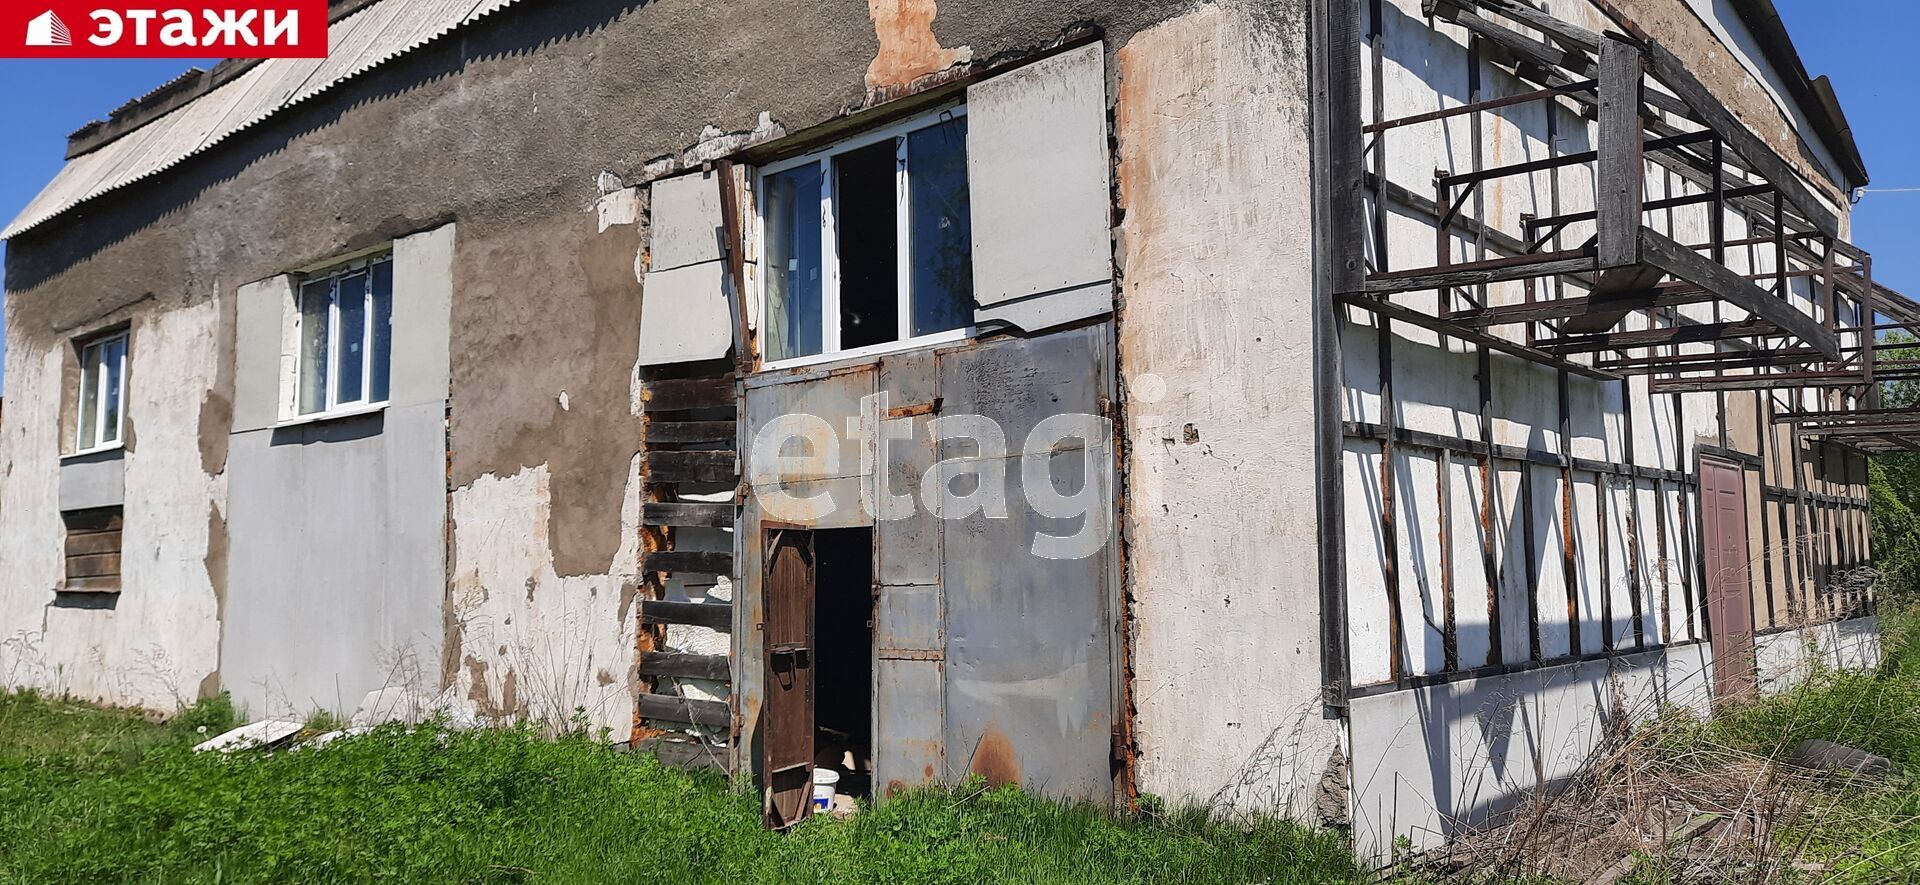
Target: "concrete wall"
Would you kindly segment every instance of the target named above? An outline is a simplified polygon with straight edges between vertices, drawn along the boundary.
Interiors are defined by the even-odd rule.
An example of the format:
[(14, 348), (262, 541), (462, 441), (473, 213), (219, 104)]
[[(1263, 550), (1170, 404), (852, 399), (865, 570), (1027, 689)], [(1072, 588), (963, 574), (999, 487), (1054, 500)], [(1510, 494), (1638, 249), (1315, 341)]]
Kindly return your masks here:
[(1358, 697), (1351, 706), (1353, 833), (1361, 857), (1386, 858), (1398, 836), (1409, 837), (1417, 849), (1434, 846), (1451, 834), (1507, 810), (1535, 790), (1556, 787), (1578, 771), (1609, 731), (1646, 719), (1671, 706), (1705, 712), (1710, 706), (1711, 649), (1703, 642), (1617, 657)]
[(1121, 286), (1120, 353), (1128, 429), (1126, 513), (1139, 788), (1179, 803), (1206, 803), (1226, 810), (1307, 812), (1308, 791), (1329, 764), (1338, 730), (1322, 714), (1312, 469), (1310, 216), (1304, 7), (1225, 3), (1202, 6), (1140, 34), (1119, 52), (1117, 108)]
[(448, 320), (452, 291), (454, 227), (449, 224), (393, 243), (394, 332), (390, 401), (380, 412), (316, 422), (283, 421), (278, 408), (293, 383), (281, 335), (297, 308), (284, 277), (240, 288), (235, 349), (239, 372), (229, 459), (229, 594), (221, 628), (221, 682), (252, 715), (304, 714), (320, 708), (348, 715), (369, 691), (398, 685), (433, 695), (441, 684), (446, 506), (445, 467)]
[(1862, 670), (1877, 667), (1881, 661), (1880, 623), (1877, 615), (1775, 632), (1757, 637), (1756, 652), (1761, 692), (1772, 693), (1786, 690), (1816, 672), (1847, 669)]

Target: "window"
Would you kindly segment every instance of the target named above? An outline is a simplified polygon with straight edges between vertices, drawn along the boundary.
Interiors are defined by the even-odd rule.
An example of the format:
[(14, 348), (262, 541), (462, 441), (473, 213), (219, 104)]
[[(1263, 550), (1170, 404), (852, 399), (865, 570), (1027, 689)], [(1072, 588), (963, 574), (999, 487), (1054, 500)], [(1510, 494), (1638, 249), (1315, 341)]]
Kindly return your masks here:
[(392, 263), (390, 254), (360, 261), (300, 281), (298, 297), (297, 414), (303, 416), (354, 410), (387, 402), (389, 392), (392, 334)]
[(68, 592), (116, 592), (121, 588), (122, 508), (117, 506), (64, 512), (62, 517), (66, 530), (64, 590)]
[(955, 108), (846, 143), (829, 151), (769, 166), (761, 178), (765, 262), (763, 341), (768, 362), (883, 348), (904, 341), (930, 341), (962, 334), (972, 317), (971, 219), (966, 166), (966, 119), (963, 108)]
[(81, 345), (77, 418), (76, 453), (84, 453), (114, 447), (121, 443), (124, 420), (124, 390), (128, 345), (128, 333), (122, 332), (90, 340)]

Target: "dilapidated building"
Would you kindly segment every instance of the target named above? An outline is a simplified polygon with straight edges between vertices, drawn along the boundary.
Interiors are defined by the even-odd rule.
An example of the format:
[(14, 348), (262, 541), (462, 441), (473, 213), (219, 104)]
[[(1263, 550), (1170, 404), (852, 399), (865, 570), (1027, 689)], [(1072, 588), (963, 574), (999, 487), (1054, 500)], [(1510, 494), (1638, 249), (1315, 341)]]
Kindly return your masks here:
[(0, 438), (0, 673), (8, 683), (166, 710), (224, 689), (258, 715), (356, 709), (369, 695), (600, 728), (679, 760), (759, 778), (775, 824), (801, 814), (813, 766), (874, 794), (971, 775), (1104, 803), (1150, 792), (1184, 804), (1348, 822), (1362, 851), (1437, 839), (1569, 774), (1609, 729), (1668, 704), (1699, 706), (1784, 683), (1815, 656), (1855, 664), (1876, 654), (1863, 456), (1920, 428), (1875, 403), (1875, 382), (1913, 371), (1875, 358), (1874, 330), (1920, 321), (1920, 308), (1872, 280), (1870, 257), (1847, 242), (1849, 195), (1866, 177), (1831, 88), (1807, 76), (1769, 4), (1686, 0), (1072, 0), (845, 0), (805, 3), (351, 0), (334, 3), (329, 59), (229, 62), (179, 78), (71, 136), (66, 167), (7, 228), (7, 402)]

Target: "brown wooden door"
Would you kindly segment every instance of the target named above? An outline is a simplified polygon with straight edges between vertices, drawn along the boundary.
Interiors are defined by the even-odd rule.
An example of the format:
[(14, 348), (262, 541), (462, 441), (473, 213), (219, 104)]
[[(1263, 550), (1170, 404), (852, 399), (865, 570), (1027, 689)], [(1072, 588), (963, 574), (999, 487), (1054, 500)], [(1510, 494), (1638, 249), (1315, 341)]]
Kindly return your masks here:
[(761, 733), (765, 824), (774, 829), (789, 827), (807, 817), (811, 811), (814, 744), (814, 624), (816, 575), (813, 533), (804, 529), (768, 528), (765, 537), (765, 623), (766, 695)]
[(1754, 640), (1744, 476), (1740, 468), (1732, 463), (1703, 457), (1700, 464), (1702, 539), (1707, 591), (1707, 607), (1714, 661), (1715, 695), (1726, 697), (1751, 695), (1755, 688)]

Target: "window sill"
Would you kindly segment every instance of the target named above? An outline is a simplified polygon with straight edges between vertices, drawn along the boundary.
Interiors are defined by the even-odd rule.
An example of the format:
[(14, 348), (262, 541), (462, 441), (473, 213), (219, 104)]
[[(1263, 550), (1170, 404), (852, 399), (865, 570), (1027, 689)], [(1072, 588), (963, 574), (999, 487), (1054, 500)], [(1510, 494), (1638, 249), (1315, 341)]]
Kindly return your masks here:
[(61, 456), (61, 461), (70, 461), (112, 452), (122, 451), (124, 447), (124, 441), (116, 441), (108, 444), (67, 453)]
[(384, 412), (388, 407), (389, 403), (384, 402), (376, 404), (358, 406), (304, 415), (282, 420), (273, 425), (274, 429), (282, 429), (362, 416)]
[(763, 363), (760, 371), (774, 371), (858, 360), (940, 345), (964, 342), (974, 337), (977, 329), (969, 327), (852, 349), (785, 359)]

